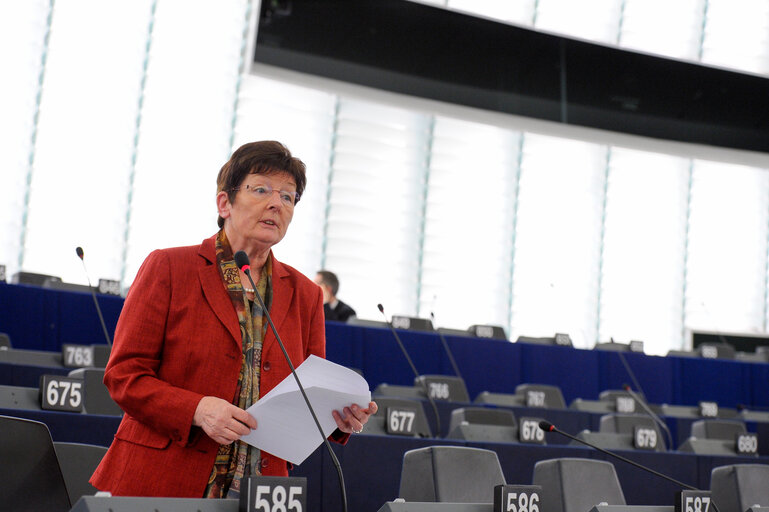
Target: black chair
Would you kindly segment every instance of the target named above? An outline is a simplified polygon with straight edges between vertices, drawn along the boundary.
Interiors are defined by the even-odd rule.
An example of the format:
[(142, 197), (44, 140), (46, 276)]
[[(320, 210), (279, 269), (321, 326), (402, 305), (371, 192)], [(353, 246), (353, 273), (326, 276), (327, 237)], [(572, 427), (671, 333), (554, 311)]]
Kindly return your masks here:
[(493, 451), (474, 448), (451, 446), (433, 446), (409, 451), (404, 454), (400, 485), (399, 496), (409, 502), (493, 503), (493, 487), (506, 483), (497, 455)]
[[(634, 438), (636, 428), (641, 428), (653, 430), (656, 437), (656, 441), (654, 447), (654, 451), (666, 451), (665, 442), (658, 424), (650, 416), (641, 414), (607, 414), (600, 417), (599, 432), (604, 437), (613, 436), (616, 438), (616, 442), (610, 444), (610, 446), (603, 442), (593, 443), (603, 448), (607, 448), (631, 450), (636, 448)], [(588, 441), (595, 441), (593, 438)]]
[(678, 451), (694, 453), (700, 455), (738, 455), (736, 436), (747, 433), (744, 422), (712, 419), (699, 420), (692, 423), (690, 437), (679, 446)]
[(557, 386), (551, 385), (528, 383), (524, 383), (516, 386), (515, 391), (516, 395), (522, 396), (524, 405), (531, 406), (537, 406), (535, 400), (532, 400), (532, 394), (541, 393), (544, 398), (544, 405), (541, 406), (548, 409), (566, 409), (566, 404), (561, 389)]
[(699, 420), (692, 423), (690, 432), (690, 436), (701, 439), (713, 439), (734, 440), (737, 435), (746, 433), (746, 427), (744, 422), (726, 420), (708, 419), (706, 420)]
[(54, 447), (63, 476), (71, 503), (76, 503), (81, 497), (94, 495), (98, 490), (89, 483), (89, 479), (106, 453), (107, 447), (77, 443), (54, 442)]
[(40, 422), (0, 415), (0, 432), (4, 438), (0, 446), (0, 495), (3, 501), (0, 506), (3, 510), (39, 512), (66, 512), (70, 510), (71, 504), (62, 472), (58, 462), (52, 439), (47, 426)]
[(626, 505), (625, 498), (614, 467), (611, 463), (592, 459), (574, 458), (560, 458), (541, 461), (535, 464), (533, 474), (533, 484), (541, 486), (549, 492), (544, 495), (540, 510), (547, 512), (586, 512), (599, 503), (605, 503), (609, 505)]
[(39, 390), (35, 388), (18, 386), (0, 385), (0, 408), (7, 409), (34, 410), (40, 410)]
[(122, 415), (123, 411), (120, 408), (112, 399), (106, 387), (103, 383), (105, 369), (101, 368), (78, 368), (68, 373), (69, 377), (83, 379), (84, 383), (83, 413), (90, 414), (113, 415)]
[(516, 407), (525, 406), (525, 397), (516, 394), (508, 393), (495, 393), (487, 391), (481, 391), (476, 397), (473, 403), (478, 404), (490, 404), (499, 406)]
[(739, 464), (713, 468), (711, 475), (711, 495), (720, 512), (743, 512), (757, 504), (763, 507), (769, 506), (769, 466), (758, 464)]
[(518, 427), (513, 412), (505, 409), (495, 409), (476, 407), (455, 408), (452, 412), (447, 439), (459, 439), (478, 442), (518, 442)]
[(420, 375), (414, 379), (414, 387), (424, 387), (434, 400), (447, 400), (455, 402), (470, 402), (469, 395), (464, 381), (461, 377), (444, 375)]

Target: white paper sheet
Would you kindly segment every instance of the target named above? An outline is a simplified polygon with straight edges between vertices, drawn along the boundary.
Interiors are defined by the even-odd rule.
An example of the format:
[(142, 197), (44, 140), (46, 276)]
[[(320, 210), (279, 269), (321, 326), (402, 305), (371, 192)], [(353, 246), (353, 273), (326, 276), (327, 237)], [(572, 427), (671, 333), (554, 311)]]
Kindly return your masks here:
[(286, 378), (247, 410), (257, 420), (258, 428), (241, 437), (243, 441), (295, 464), (301, 464), (337, 427), (331, 411), (336, 410), (341, 412), (343, 408), (354, 403), (364, 408), (368, 407), (371, 397), (368, 383), (357, 373), (347, 368), (312, 355), (295, 369), (317, 416), (324, 433), (322, 438), (293, 377), (290, 373)]

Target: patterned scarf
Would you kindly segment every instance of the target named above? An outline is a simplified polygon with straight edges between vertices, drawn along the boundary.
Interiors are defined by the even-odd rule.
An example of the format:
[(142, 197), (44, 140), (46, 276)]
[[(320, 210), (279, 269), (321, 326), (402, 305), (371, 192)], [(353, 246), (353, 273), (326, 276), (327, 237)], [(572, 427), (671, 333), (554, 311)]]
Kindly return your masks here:
[[(243, 357), (234, 404), (245, 410), (258, 400), (262, 345), (267, 325), (266, 319), (258, 301), (254, 303), (248, 300), (241, 284), (239, 271), (235, 263), (231, 247), (222, 229), (216, 237), (216, 257), (220, 275), (238, 316), (243, 344)], [(237, 441), (228, 445), (220, 445), (204, 496), (206, 498), (238, 498), (240, 493), (241, 477), (260, 474), (260, 451), (244, 442)], [(257, 286), (257, 291), (264, 299), (265, 305), (269, 311), (272, 301), (272, 269), (271, 258), (268, 258), (262, 270)]]

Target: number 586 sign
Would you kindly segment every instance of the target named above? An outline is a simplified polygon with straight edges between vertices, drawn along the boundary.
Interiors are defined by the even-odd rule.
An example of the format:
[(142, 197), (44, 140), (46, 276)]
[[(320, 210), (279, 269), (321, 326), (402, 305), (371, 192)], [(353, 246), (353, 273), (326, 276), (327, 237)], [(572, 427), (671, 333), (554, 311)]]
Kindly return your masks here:
[(494, 495), (493, 512), (540, 512), (540, 502), (542, 495), (542, 487), (537, 485), (499, 485), (494, 487)]

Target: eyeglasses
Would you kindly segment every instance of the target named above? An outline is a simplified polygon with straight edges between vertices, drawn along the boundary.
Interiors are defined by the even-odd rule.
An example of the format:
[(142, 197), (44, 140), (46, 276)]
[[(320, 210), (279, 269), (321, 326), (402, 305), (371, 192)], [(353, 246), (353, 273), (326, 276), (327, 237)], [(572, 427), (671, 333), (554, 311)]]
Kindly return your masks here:
[(300, 200), (300, 195), (297, 191), (283, 190), (275, 190), (269, 185), (264, 184), (262, 185), (246, 185), (242, 187), (235, 187), (231, 190), (236, 191), (243, 189), (251, 192), (258, 201), (264, 201), (270, 198), (274, 192), (278, 192), (281, 202), (288, 207), (293, 207)]

